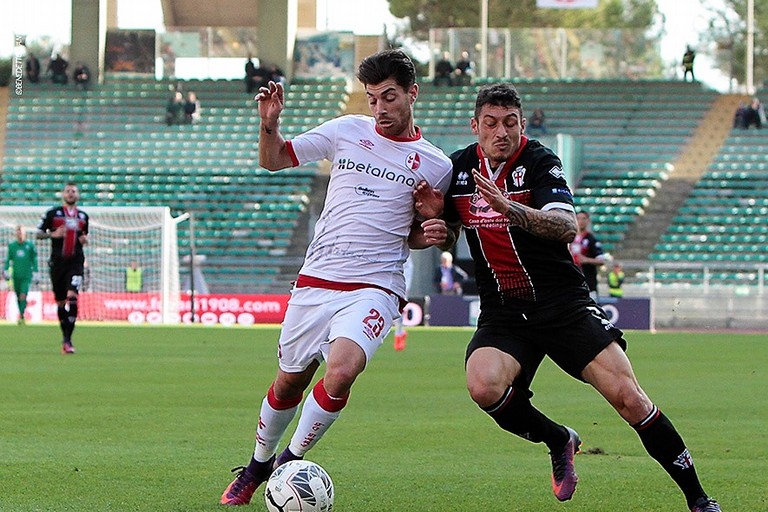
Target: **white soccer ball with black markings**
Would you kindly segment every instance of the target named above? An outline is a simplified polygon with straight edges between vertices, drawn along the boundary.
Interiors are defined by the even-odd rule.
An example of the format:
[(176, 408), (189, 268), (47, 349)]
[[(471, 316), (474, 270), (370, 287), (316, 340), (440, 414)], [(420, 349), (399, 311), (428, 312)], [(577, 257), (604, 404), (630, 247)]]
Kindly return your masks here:
[(333, 508), (334, 496), (334, 487), (331, 479), (327, 472), (319, 465), (313, 462), (305, 460), (295, 460), (286, 463), (277, 468), (266, 483), (265, 498), (267, 509), (271, 512), (331, 512)]

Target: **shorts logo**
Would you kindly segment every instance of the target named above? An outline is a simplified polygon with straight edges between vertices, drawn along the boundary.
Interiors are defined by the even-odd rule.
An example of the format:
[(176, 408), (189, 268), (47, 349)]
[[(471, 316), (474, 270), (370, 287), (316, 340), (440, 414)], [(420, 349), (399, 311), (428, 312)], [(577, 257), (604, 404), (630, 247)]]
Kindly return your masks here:
[(512, 177), (513, 183), (515, 187), (519, 188), (523, 186), (526, 170), (524, 166), (519, 166), (511, 173)]
[(406, 158), (405, 164), (408, 169), (415, 171), (420, 167), (420, 155), (416, 152), (411, 152)]
[(614, 325), (606, 317), (601, 309), (597, 307), (593, 306), (588, 306), (587, 308), (593, 317), (597, 318), (601, 323), (606, 331), (607, 331), (614, 327)]

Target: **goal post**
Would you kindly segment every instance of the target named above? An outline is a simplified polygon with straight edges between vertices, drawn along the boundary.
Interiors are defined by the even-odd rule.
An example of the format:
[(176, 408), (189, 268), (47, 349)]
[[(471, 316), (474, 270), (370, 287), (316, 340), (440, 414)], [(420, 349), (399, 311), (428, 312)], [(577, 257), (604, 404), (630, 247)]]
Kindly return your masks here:
[[(79, 305), (79, 318), (84, 320), (129, 321), (136, 323), (179, 323), (179, 306), (180, 294), (177, 225), (188, 216), (173, 218), (168, 207), (109, 207), (83, 206), (83, 210), (89, 215), (89, 240), (85, 248), (85, 270)], [(41, 217), (52, 205), (37, 206), (0, 206), (0, 261), (5, 264), (9, 242), (14, 241), (16, 227), (21, 225), (35, 245), (38, 253), (39, 283), (34, 284), (28, 296), (27, 320), (33, 321), (57, 319), (55, 302), (52, 294), (48, 269), (51, 240), (35, 240), (35, 233)], [(10, 320), (18, 319), (18, 311), (15, 307), (15, 295), (7, 289), (0, 292), (0, 318)], [(140, 277), (128, 282), (128, 269), (134, 265), (140, 269)]]

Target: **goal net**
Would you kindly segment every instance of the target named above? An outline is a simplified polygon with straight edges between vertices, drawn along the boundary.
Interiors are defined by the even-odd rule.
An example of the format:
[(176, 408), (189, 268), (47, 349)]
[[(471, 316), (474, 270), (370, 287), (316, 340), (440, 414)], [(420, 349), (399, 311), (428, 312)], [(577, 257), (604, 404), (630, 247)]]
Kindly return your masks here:
[[(130, 321), (134, 323), (174, 323), (179, 321), (179, 264), (177, 234), (177, 224), (186, 217), (172, 218), (169, 207), (82, 207), (89, 216), (89, 240), (85, 248), (85, 272), (79, 300), (79, 319), (88, 320)], [(36, 229), (42, 215), (51, 206), (0, 206), (0, 261), (5, 264), (9, 243), (14, 240), (16, 227), (21, 225), (27, 234), (27, 239), (34, 241), (38, 254), (39, 279), (30, 289), (26, 314), (27, 321), (57, 320), (56, 306), (51, 287), (48, 266), (51, 244), (50, 240), (35, 240)], [(18, 320), (18, 312), (15, 295), (9, 282), (2, 282), (0, 293), (0, 319)], [(140, 279), (135, 274), (129, 281), (128, 270), (132, 265), (140, 269)]]

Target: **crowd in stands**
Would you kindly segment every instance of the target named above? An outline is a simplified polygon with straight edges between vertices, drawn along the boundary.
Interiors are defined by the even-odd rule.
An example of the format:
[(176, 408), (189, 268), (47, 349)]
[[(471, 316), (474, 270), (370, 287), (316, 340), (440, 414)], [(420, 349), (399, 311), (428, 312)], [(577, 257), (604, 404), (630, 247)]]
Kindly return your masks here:
[[(67, 72), (70, 63), (59, 53), (50, 59), (46, 68), (45, 75), (54, 84), (66, 85), (70, 81)], [(87, 89), (91, 79), (91, 73), (88, 67), (82, 62), (77, 62), (72, 74), (72, 78), (77, 88), (83, 90)], [(33, 53), (29, 53), (25, 63), (25, 67), (27, 79), (32, 83), (39, 83), (42, 77), (41, 72), (42, 67), (39, 60)]]
[(201, 118), (201, 106), (195, 92), (188, 91), (186, 98), (181, 90), (177, 88), (169, 99), (166, 107), (165, 120), (167, 125), (175, 125), (190, 124), (198, 122)]
[(474, 65), (469, 56), (468, 51), (462, 51), (460, 60), (454, 65), (450, 62), (450, 52), (444, 52), (442, 59), (436, 62), (433, 83), (436, 86), (451, 86), (470, 85), (474, 74)]
[(733, 127), (736, 129), (748, 129), (752, 127), (760, 130), (766, 122), (766, 115), (762, 104), (759, 99), (754, 97), (749, 105), (742, 102), (737, 109), (734, 116), (734, 122)]
[(277, 66), (263, 67), (261, 64), (257, 67), (254, 63), (251, 56), (249, 54), (245, 67), (245, 76), (246, 92), (252, 93), (262, 87), (266, 87), (269, 81), (273, 81), (276, 83), (285, 83), (285, 73)]

